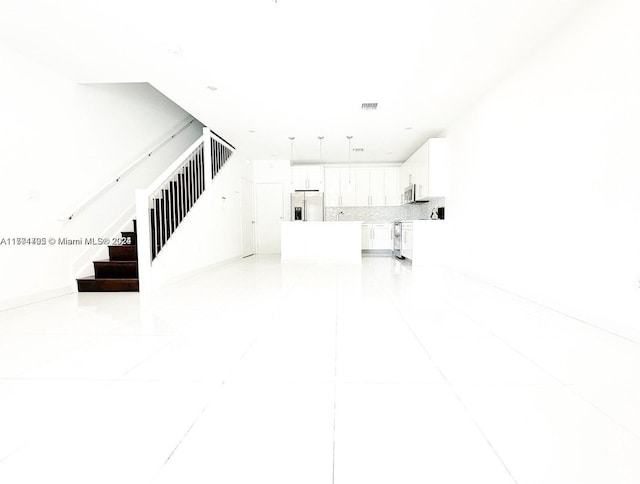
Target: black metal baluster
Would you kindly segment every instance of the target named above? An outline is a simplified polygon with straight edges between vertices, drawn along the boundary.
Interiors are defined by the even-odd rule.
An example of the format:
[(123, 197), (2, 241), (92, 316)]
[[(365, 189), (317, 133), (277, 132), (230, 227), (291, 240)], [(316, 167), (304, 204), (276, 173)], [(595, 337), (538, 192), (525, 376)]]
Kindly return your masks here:
[(184, 174), (179, 172), (178, 176), (179, 198), (179, 219), (180, 223), (184, 218), (185, 212), (185, 203), (184, 199), (185, 195), (184, 186)]
[(211, 139), (211, 173), (214, 178), (218, 172), (216, 165), (216, 142), (217, 141), (212, 138)]
[(185, 201), (185, 217), (188, 213), (190, 208), (190, 193), (189, 186), (190, 170), (188, 164), (186, 164), (184, 170), (184, 179)]
[(201, 147), (201, 154), (199, 166), (200, 181), (199, 182), (200, 187), (200, 191), (201, 195), (204, 192), (205, 188), (205, 172), (204, 168), (205, 160), (204, 151)]
[(160, 242), (158, 251), (162, 250), (163, 247), (166, 241), (166, 232), (164, 222), (164, 205), (163, 201), (160, 196), (157, 200), (158, 211), (159, 215), (160, 233)]
[(195, 166), (196, 164), (196, 169), (195, 174), (196, 172), (196, 201), (199, 197), (201, 192), (201, 185), (200, 181), (201, 175), (200, 170), (201, 154), (199, 149), (198, 148), (196, 160)]
[(178, 225), (177, 210), (177, 181), (170, 181), (171, 205), (172, 227), (172, 231), (175, 231)]
[(206, 183), (205, 176), (205, 161), (204, 144), (201, 148), (200, 172), (200, 181), (201, 193), (205, 191), (206, 186), (205, 181)]
[(155, 209), (150, 207), (150, 223), (151, 245), (151, 260), (155, 259), (157, 254), (156, 239), (156, 232)]
[(189, 200), (188, 209), (190, 210), (193, 205), (193, 171), (192, 160), (190, 160), (188, 168), (188, 196)]
[(169, 239), (171, 235), (170, 226), (170, 217), (169, 194), (169, 190), (163, 188), (162, 192), (163, 192), (162, 200), (163, 200), (165, 231), (166, 229), (166, 236), (165, 243)]

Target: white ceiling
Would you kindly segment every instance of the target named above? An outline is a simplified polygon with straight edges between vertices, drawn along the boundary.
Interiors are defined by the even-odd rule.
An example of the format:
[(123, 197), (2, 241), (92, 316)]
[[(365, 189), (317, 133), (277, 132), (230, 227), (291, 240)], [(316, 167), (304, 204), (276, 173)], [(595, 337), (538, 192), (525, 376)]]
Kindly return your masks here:
[[(589, 0), (397, 0), (390, 2), (371, 0), (187, 0), (168, 2), (129, 0), (3, 0), (0, 5), (0, 41), (82, 82), (148, 81), (253, 159), (290, 159), (290, 136), (295, 136), (294, 161), (320, 161), (319, 136), (323, 136), (322, 162), (346, 162), (349, 156), (347, 135), (353, 136), (352, 148), (364, 148), (364, 152), (351, 154), (351, 162), (398, 162), (406, 160), (427, 138), (438, 135), (530, 52), (553, 33)], [(377, 111), (361, 111), (363, 102), (379, 102)]]

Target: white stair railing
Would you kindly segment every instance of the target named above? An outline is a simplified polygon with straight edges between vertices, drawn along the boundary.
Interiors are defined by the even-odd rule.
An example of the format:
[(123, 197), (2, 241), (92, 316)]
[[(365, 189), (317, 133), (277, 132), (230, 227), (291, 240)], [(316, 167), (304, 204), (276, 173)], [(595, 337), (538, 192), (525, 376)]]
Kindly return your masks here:
[(144, 266), (150, 267), (153, 262), (197, 201), (211, 185), (212, 181), (233, 153), (232, 146), (205, 127), (202, 136), (197, 140), (147, 188), (136, 191), (136, 209), (138, 229), (138, 259), (140, 267), (141, 285), (143, 282)]

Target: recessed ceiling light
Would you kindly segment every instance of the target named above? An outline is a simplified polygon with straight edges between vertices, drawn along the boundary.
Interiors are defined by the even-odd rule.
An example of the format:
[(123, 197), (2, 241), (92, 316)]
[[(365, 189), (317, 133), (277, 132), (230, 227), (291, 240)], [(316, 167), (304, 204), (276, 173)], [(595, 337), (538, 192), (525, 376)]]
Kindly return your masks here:
[(394, 153), (391, 152), (387, 152), (386, 155), (390, 155)]
[(407, 130), (411, 130), (414, 128), (410, 127), (407, 127), (403, 129)]
[(215, 86), (210, 85), (206, 87), (208, 90), (212, 91), (216, 91), (218, 88)]
[(255, 130), (248, 130), (249, 133), (255, 133)]

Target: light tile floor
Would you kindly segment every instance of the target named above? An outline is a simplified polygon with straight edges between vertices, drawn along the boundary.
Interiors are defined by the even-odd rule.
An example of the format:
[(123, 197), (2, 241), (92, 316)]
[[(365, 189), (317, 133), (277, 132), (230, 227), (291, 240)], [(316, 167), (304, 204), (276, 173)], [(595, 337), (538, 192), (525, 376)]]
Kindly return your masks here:
[(0, 313), (0, 483), (191, 483), (365, 484), (457, 483), (616, 484), (640, 482), (640, 345), (525, 301), (449, 271), (415, 268), (390, 258), (366, 257), (361, 265), (280, 264), (278, 257), (253, 257), (217, 268), (150, 296), (134, 294), (83, 294), (66, 296)]

